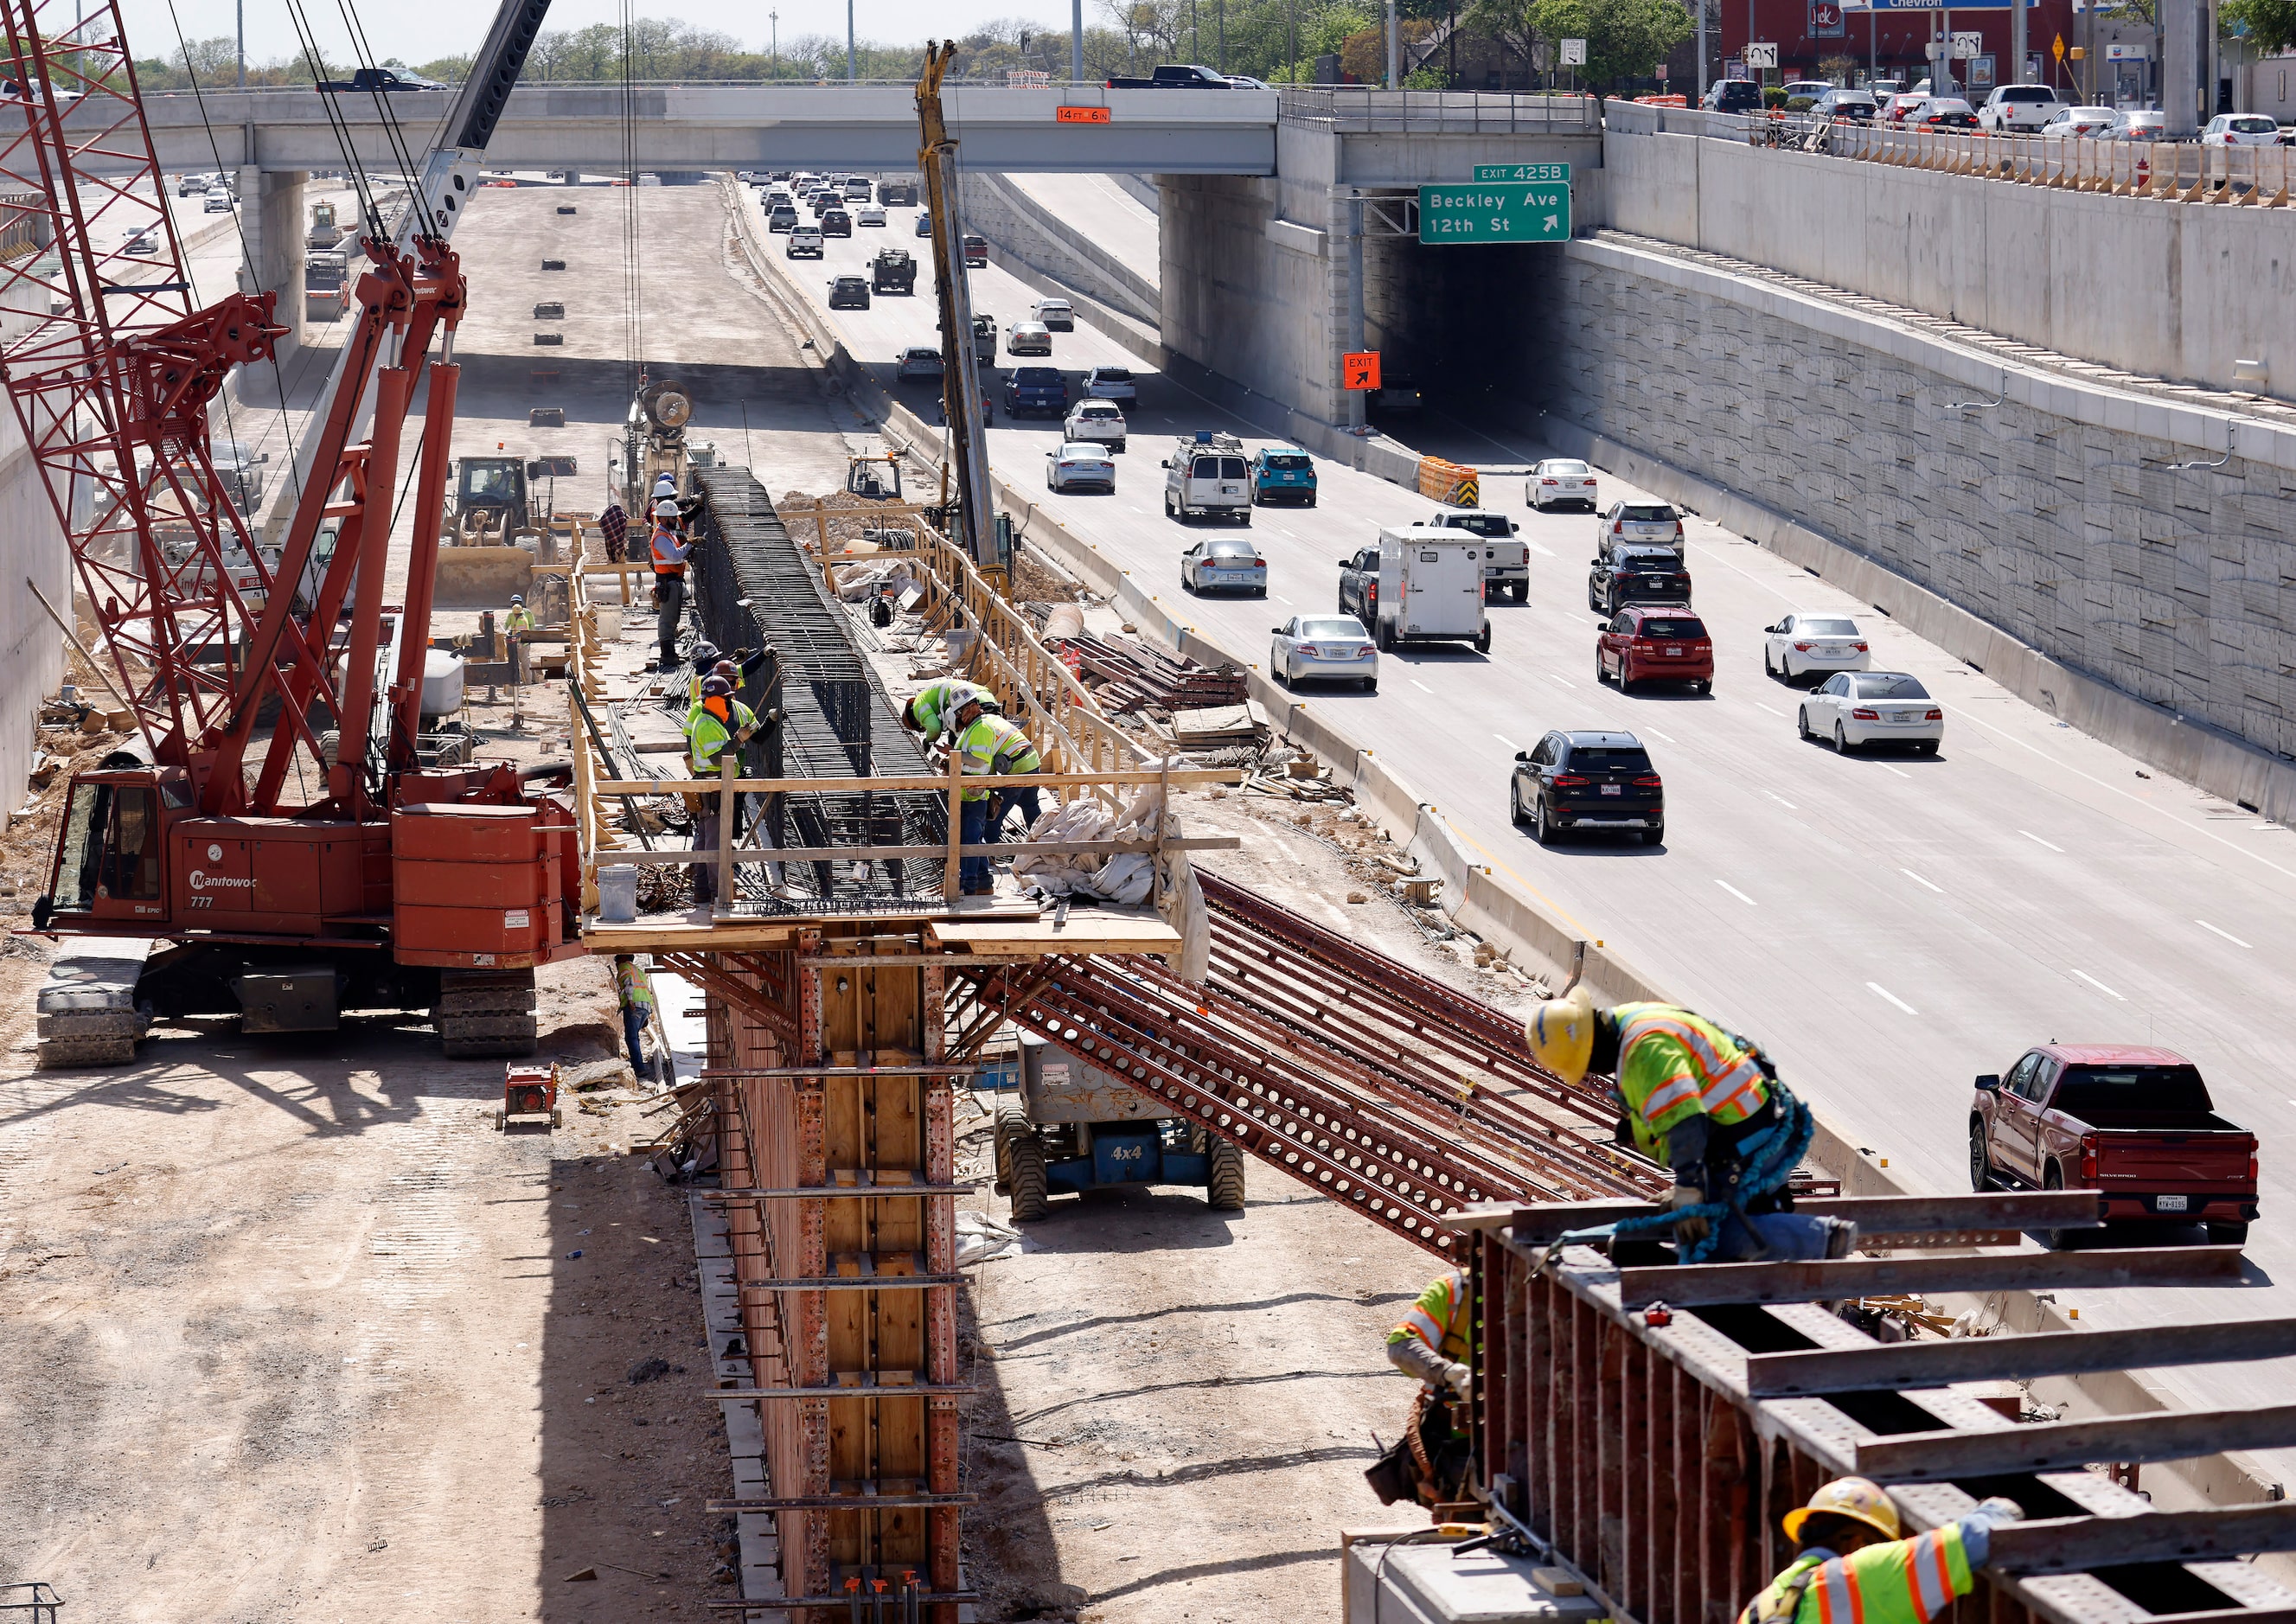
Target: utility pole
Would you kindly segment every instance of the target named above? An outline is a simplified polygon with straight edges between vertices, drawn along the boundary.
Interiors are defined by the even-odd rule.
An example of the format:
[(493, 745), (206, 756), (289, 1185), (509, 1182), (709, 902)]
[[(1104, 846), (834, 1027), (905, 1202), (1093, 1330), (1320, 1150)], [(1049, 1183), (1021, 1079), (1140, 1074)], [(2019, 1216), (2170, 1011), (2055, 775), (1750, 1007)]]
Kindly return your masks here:
[(242, 90), (245, 86), (244, 3), (238, 0), (236, 37), (237, 40), (237, 86)]
[(1225, 28), (1225, 0), (1215, 0), (1219, 71), (1223, 75), (1228, 73)]
[(2010, 0), (2012, 77), (2005, 80), (1997, 76), (1996, 84), (2026, 82), (2029, 43), (2029, 0)]
[(983, 397), (962, 245), (956, 144), (947, 134), (940, 100), (941, 81), (956, 52), (955, 41), (930, 45), (914, 94), (920, 119), (919, 166), (926, 188), (925, 201), (932, 227), (933, 257), (944, 359), (944, 406), (949, 434), (949, 459), (956, 480), (956, 519), (952, 537), (979, 565), (995, 562), (994, 521), (982, 412)]
[(1385, 0), (1386, 87), (1392, 90), (1400, 88), (1398, 35), (1397, 0)]
[(1082, 0), (1072, 0), (1071, 53), (1071, 78), (1073, 82), (1081, 83), (1084, 78)]
[(1299, 61), (1296, 35), (1296, 0), (1286, 0), (1287, 45), (1287, 61), (1290, 66), (1292, 83), (1299, 83), (1297, 73)]
[(777, 10), (769, 12), (771, 33), (770, 58), (772, 77), (778, 79), (778, 35), (777, 30), (778, 14)]
[(1702, 103), (1709, 87), (1708, 67), (1708, 29), (1707, 0), (1696, 0), (1696, 30), (1698, 62), (1696, 78), (1698, 98)]
[(857, 80), (855, 36), (854, 0), (848, 0), (848, 73), (849, 84)]

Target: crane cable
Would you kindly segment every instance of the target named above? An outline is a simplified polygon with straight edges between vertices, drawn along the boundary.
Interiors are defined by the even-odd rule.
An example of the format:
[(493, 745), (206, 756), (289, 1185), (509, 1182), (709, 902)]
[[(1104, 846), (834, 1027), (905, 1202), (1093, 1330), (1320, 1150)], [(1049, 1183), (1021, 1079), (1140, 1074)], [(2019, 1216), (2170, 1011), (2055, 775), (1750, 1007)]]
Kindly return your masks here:
[(620, 131), (624, 197), (622, 238), (625, 308), (626, 392), (634, 397), (646, 381), (643, 297), (643, 250), (642, 210), (637, 183), (638, 150), (635, 68), (635, 28), (632, 0), (620, 0), (620, 25), (622, 33)]

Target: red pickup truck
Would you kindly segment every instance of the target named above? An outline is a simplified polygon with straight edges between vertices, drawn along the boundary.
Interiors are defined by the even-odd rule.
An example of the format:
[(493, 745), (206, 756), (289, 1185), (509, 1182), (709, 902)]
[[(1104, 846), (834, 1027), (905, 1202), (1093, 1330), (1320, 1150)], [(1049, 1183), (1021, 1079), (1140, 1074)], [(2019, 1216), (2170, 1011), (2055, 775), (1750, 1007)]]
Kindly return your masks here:
[(2141, 1046), (2049, 1044), (2029, 1050), (2005, 1074), (1978, 1076), (1969, 1121), (1972, 1188), (2095, 1188), (2104, 1193), (2106, 1220), (2205, 1226), (2210, 1243), (2242, 1244), (2258, 1211), (2258, 1139), (2217, 1114), (2197, 1066), (2169, 1050)]

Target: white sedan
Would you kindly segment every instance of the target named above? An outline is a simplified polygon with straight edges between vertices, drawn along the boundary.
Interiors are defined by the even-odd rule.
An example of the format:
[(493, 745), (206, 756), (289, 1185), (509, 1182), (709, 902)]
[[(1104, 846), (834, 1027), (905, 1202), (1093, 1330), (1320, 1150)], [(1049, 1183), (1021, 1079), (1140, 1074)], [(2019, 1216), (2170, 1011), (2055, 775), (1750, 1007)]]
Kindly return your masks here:
[(1088, 442), (1071, 441), (1046, 453), (1046, 478), (1047, 488), (1059, 493), (1075, 488), (1095, 488), (1113, 495), (1115, 488), (1115, 464), (1102, 447)]
[(1352, 616), (1296, 616), (1273, 629), (1269, 669), (1277, 680), (1289, 685), (1308, 679), (1359, 680), (1365, 692), (1376, 692), (1378, 652), (1360, 621)]
[(1526, 504), (1538, 512), (1565, 503), (1585, 503), (1589, 512), (1598, 509), (1598, 480), (1588, 463), (1577, 459), (1548, 459), (1537, 464), (1526, 480)]
[(887, 223), (886, 214), (883, 207), (873, 204), (865, 204), (858, 207), (854, 212), (854, 224), (858, 227), (884, 227)]
[(1921, 753), (1935, 754), (1943, 734), (1943, 710), (1918, 678), (1900, 672), (1838, 672), (1805, 698), (1797, 713), (1797, 730), (1803, 740), (1830, 740), (1841, 753), (1878, 743), (1906, 744)]
[(1104, 447), (1118, 455), (1125, 451), (1128, 437), (1128, 424), (1121, 409), (1114, 401), (1088, 399), (1080, 401), (1071, 410), (1063, 425), (1064, 439), (1070, 442), (1092, 442)]
[(2260, 114), (2219, 114), (2211, 119), (2202, 134), (2201, 144), (2204, 146), (2269, 146), (2279, 144), (2280, 128), (2271, 117)]
[(1766, 629), (1765, 673), (1791, 684), (1810, 674), (1866, 670), (1871, 662), (1870, 647), (1851, 619), (1838, 613), (1802, 612), (1791, 613)]
[(1087, 398), (1112, 400), (1121, 405), (1136, 405), (1137, 392), (1132, 372), (1127, 367), (1103, 365), (1088, 369), (1082, 378), (1083, 395)]

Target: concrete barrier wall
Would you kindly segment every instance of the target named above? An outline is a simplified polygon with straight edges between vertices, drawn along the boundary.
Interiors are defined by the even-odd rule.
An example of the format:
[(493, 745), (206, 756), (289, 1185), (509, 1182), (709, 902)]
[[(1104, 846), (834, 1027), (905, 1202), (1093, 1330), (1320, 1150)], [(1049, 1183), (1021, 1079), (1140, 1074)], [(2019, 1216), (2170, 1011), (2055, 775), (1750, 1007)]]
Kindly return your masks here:
[(1156, 268), (1130, 267), (1054, 213), (1002, 175), (966, 170), (959, 178), (964, 224), (1031, 267), (1140, 321), (1152, 325), (1159, 318), (1160, 298), (1155, 279)]
[[(41, 700), (61, 685), (67, 668), (63, 635), (24, 585), (28, 577), (66, 619), (71, 618), (74, 586), (68, 547), (50, 501), (45, 481), (23, 438), (12, 408), (0, 407), (0, 535), (8, 537), (8, 576), (0, 585), (0, 790), (9, 808), (22, 803), (36, 750), (37, 717)], [(46, 874), (13, 874), (20, 886), (45, 889)], [(90, 696), (101, 705), (115, 702), (99, 693)], [(104, 675), (117, 680), (117, 673), (107, 667)]]
[(2296, 817), (2296, 710), (2284, 671), (2296, 668), (2296, 603), (2284, 604), (2281, 582), (2296, 572), (2296, 431), (2012, 368), (1896, 323), (1669, 256), (1604, 242), (1570, 244), (1563, 275), (1537, 292), (1531, 331), (1546, 334), (1546, 439), (1577, 427), (1618, 447), (1603, 460), (1662, 490), (1673, 474), (1699, 482), (1701, 511), (1814, 567), (2068, 722), (2276, 817)]
[(2231, 390), (2235, 358), (2266, 359), (2275, 396), (2296, 400), (2296, 245), (2288, 210), (2120, 198), (1812, 155), (1657, 131), (1649, 109), (1615, 111), (1603, 143), (1603, 213), (1580, 212), (1583, 220), (1744, 258), (2131, 373)]

